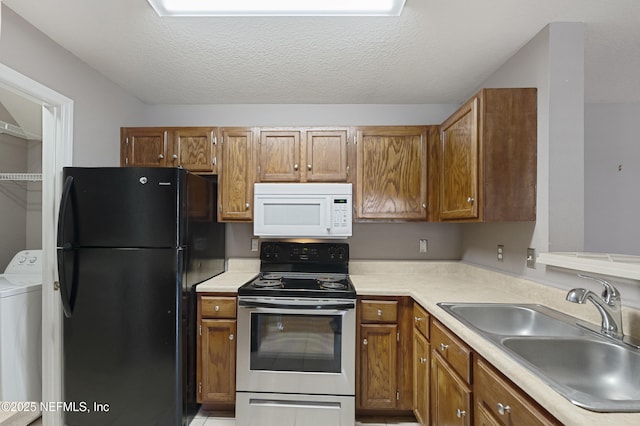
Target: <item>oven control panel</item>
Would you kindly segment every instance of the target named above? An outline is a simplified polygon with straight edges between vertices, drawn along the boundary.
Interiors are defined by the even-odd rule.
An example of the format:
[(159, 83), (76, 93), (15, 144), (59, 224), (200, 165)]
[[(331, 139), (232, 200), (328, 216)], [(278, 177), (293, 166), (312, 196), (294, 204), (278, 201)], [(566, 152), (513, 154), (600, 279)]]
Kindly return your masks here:
[(348, 244), (342, 243), (304, 243), (282, 242), (264, 242), (261, 244), (260, 257), (261, 261), (283, 263), (315, 262), (324, 263), (342, 263), (349, 261), (349, 248)]

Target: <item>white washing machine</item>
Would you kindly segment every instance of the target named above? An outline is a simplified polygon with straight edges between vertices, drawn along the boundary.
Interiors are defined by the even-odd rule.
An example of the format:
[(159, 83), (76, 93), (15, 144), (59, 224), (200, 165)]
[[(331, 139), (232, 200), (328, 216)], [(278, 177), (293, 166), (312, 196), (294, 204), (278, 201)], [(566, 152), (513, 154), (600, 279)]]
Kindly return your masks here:
[(42, 365), (42, 333), (42, 250), (24, 250), (16, 254), (0, 277), (0, 401), (41, 401)]

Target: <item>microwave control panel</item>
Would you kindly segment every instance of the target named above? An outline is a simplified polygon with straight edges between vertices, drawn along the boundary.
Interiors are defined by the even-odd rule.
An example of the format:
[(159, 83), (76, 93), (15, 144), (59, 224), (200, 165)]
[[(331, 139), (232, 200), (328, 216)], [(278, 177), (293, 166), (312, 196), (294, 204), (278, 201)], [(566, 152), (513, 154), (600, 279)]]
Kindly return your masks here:
[(331, 213), (331, 218), (332, 228), (347, 228), (351, 221), (351, 217), (350, 204), (347, 198), (335, 198), (332, 200)]

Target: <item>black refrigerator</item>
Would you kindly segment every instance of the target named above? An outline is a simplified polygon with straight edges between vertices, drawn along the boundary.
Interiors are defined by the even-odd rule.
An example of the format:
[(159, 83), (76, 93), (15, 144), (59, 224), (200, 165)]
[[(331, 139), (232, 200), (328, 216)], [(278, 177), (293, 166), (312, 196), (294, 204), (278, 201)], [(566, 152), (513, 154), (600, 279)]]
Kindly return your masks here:
[(63, 311), (63, 391), (65, 425), (186, 425), (197, 411), (195, 375), (196, 284), (224, 271), (225, 244), (224, 225), (217, 223), (216, 210), (217, 187), (215, 177), (201, 177), (180, 168), (82, 168), (71, 167), (63, 169), (64, 186), (59, 215), (57, 239), (58, 270)]

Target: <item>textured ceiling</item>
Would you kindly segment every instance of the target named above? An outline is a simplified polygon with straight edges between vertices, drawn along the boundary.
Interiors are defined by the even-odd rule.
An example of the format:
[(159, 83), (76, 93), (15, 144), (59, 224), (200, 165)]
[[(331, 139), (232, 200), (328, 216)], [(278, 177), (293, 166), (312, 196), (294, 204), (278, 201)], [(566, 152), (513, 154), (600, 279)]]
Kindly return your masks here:
[(586, 22), (585, 65), (585, 96), (587, 102), (640, 102), (640, 0), (408, 0), (402, 16), (389, 18), (371, 17), (363, 18), (347, 17), (159, 18), (145, 0), (2, 0), (5, 4), (62, 46), (143, 101), (150, 104), (304, 103), (402, 103), (460, 103), (487, 77), (550, 22), (577, 21)]

